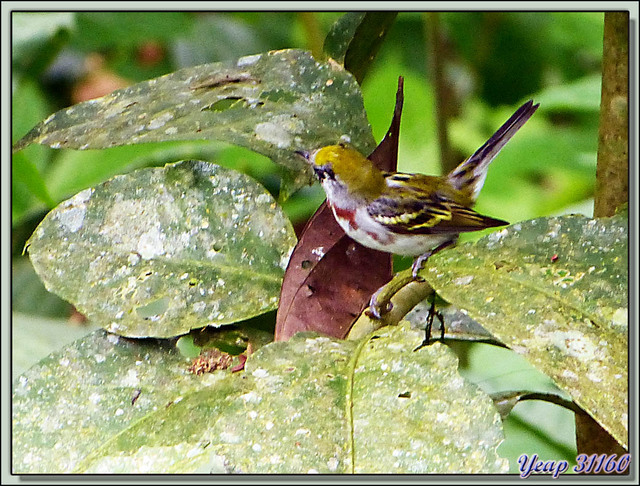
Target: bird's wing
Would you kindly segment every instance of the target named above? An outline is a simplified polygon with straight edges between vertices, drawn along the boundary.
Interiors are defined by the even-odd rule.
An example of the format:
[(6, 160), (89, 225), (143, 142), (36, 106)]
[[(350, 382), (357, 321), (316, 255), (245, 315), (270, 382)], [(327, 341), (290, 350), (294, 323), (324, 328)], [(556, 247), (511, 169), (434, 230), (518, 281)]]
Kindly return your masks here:
[(388, 176), (387, 190), (379, 197), (370, 203), (368, 207), (368, 213), (377, 222), (384, 225), (394, 232), (405, 234), (453, 234), (481, 230), (486, 228), (507, 225), (507, 222), (479, 214), (465, 205), (467, 201), (463, 199), (461, 203), (457, 201), (461, 196), (456, 190), (445, 187), (437, 188), (437, 178), (416, 174), (393, 174)]

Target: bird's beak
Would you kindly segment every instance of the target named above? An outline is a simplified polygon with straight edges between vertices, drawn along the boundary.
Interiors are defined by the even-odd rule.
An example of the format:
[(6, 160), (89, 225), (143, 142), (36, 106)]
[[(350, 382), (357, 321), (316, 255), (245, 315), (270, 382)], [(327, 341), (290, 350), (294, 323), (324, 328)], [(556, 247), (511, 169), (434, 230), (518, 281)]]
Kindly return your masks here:
[(299, 155), (308, 161), (310, 156), (310, 153), (307, 151), (302, 150), (298, 150), (294, 152), (298, 155)]

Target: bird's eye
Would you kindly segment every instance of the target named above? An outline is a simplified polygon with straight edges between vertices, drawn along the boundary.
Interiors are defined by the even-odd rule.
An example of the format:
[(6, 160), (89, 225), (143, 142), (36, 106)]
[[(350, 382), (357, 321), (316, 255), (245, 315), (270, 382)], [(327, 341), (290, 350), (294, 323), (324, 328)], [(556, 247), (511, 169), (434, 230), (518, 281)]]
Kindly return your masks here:
[(314, 166), (313, 169), (316, 175), (321, 181), (327, 179), (331, 179), (331, 180), (335, 179), (335, 175), (333, 171), (330, 167), (331, 166)]

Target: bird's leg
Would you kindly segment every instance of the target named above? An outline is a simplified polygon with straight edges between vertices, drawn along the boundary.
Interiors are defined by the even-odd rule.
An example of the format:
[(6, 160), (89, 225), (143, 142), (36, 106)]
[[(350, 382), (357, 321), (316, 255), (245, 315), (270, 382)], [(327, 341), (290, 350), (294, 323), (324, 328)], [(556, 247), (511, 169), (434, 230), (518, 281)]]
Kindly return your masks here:
[(447, 248), (456, 244), (458, 237), (456, 236), (455, 238), (445, 241), (435, 248), (424, 253), (416, 258), (412, 266), (412, 275), (415, 280), (422, 279), (418, 275), (418, 273), (429, 258), (434, 255)]
[(441, 313), (435, 309), (435, 304), (436, 296), (434, 292), (433, 298), (427, 317), (427, 321), (425, 329), (425, 337), (422, 343), (418, 347), (414, 349), (414, 352), (417, 351), (423, 347), (429, 345), (431, 336), (433, 322), (435, 317), (438, 317), (440, 324), (441, 334), (440, 338), (441, 342), (444, 342), (444, 338), (445, 330), (444, 321), (443, 317)]

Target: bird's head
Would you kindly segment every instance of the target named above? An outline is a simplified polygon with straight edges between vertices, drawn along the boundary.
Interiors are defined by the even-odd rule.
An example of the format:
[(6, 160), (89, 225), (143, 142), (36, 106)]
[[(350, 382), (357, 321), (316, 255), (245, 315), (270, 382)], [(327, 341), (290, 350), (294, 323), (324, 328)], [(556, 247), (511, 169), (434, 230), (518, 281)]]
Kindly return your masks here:
[(373, 163), (357, 150), (344, 144), (339, 144), (322, 147), (310, 153), (302, 151), (296, 152), (308, 161), (322, 184), (338, 184), (342, 186), (352, 195), (362, 197), (366, 199), (374, 199), (381, 194), (385, 186), (385, 182), (383, 174)]

